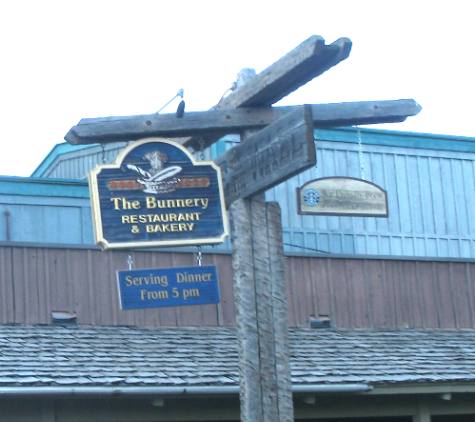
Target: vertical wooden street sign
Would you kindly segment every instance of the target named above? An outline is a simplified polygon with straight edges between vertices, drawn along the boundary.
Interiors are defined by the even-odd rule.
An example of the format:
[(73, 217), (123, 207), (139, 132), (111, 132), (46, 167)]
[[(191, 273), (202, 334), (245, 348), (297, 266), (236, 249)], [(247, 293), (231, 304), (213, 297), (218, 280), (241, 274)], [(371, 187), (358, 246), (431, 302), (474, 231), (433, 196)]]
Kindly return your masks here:
[[(288, 345), (287, 318), (287, 305), (285, 289), (283, 245), (281, 226), (280, 206), (276, 203), (266, 203), (262, 192), (247, 199), (239, 198), (231, 204), (230, 209), (234, 291), (237, 313), (237, 323), (240, 364), (240, 376), (241, 418), (242, 422), (261, 421), (269, 422), (274, 421), (288, 422), (293, 421), (293, 407)], [(245, 133), (241, 140), (245, 149), (248, 143), (253, 146), (252, 134), (247, 141)], [(237, 82), (238, 89), (247, 83), (243, 76)], [(242, 190), (249, 194), (248, 187), (244, 186)]]

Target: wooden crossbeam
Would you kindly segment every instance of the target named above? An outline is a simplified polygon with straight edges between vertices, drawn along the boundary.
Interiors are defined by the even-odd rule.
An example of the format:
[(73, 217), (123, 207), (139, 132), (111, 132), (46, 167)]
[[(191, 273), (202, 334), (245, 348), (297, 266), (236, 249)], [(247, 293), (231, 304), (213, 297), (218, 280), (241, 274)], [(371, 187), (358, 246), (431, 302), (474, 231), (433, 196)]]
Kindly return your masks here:
[(319, 36), (312, 36), (246, 83), (238, 90), (221, 100), (218, 105), (219, 108), (270, 106), (348, 57), (351, 50), (352, 42), (347, 38), (341, 38), (326, 46), (324, 39)]
[[(241, 107), (269, 106), (348, 57), (351, 50), (351, 41), (346, 38), (341, 38), (330, 44), (326, 45), (322, 37), (314, 35), (310, 37), (280, 59), (250, 80), (244, 85), (221, 100), (215, 107), (219, 109), (231, 109)], [(180, 144), (197, 149), (202, 145), (201, 138), (194, 136), (181, 138), (174, 140)], [(216, 141), (222, 136), (222, 131), (218, 135), (210, 136), (205, 140), (208, 145)], [(71, 135), (67, 141), (73, 143)], [(150, 135), (142, 133), (142, 137)], [(94, 142), (104, 142), (99, 139)], [(116, 142), (124, 139), (115, 139)]]
[[(161, 114), (83, 119), (66, 134), (65, 139), (72, 144), (107, 143), (111, 142), (136, 140), (145, 137), (161, 136), (174, 138), (192, 135), (199, 135), (203, 137), (203, 146), (209, 146), (214, 140), (228, 133), (238, 133), (243, 130), (254, 129), (260, 129), (296, 110), (299, 106), (287, 107), (245, 107), (234, 109), (216, 109), (207, 111), (186, 113), (182, 118), (177, 118), (175, 114)], [(421, 108), (413, 99), (403, 99), (384, 101), (368, 101), (326, 104), (311, 104), (313, 127), (332, 127), (354, 125), (384, 123), (401, 122), (409, 116), (417, 115)]]
[[(310, 37), (259, 74), (248, 80), (241, 86), (219, 102), (215, 107), (223, 109), (245, 107), (270, 106), (313, 79), (347, 58), (351, 50), (352, 42), (347, 38), (341, 38), (326, 46), (324, 39), (320, 36), (315, 35)], [(217, 141), (220, 137), (202, 137), (194, 136), (175, 140), (181, 144), (196, 150), (200, 148), (203, 143), (209, 145)]]

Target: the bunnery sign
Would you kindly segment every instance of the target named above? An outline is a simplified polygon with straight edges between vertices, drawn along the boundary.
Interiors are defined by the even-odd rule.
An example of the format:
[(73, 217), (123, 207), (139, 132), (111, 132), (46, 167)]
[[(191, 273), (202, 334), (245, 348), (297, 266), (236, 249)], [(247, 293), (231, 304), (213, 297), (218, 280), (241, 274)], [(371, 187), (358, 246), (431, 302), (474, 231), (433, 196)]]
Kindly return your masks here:
[(212, 162), (196, 162), (186, 149), (170, 141), (156, 138), (149, 138), (135, 142), (121, 153), (117, 159), (116, 164), (100, 166), (92, 171), (89, 178), (96, 242), (103, 248), (170, 246), (210, 244), (222, 243), (228, 232), (221, 182), (220, 169)]

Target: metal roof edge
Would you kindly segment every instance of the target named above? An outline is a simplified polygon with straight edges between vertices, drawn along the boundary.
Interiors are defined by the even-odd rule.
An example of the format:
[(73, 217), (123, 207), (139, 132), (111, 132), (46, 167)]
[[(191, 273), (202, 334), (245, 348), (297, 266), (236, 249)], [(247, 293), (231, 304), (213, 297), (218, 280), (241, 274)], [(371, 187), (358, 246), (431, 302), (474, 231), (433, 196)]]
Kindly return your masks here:
[[(73, 396), (80, 397), (90, 396), (101, 397), (128, 397), (199, 395), (205, 396), (222, 395), (239, 395), (239, 385), (198, 386), (74, 386), (6, 386), (0, 387), (0, 397), (69, 397)], [(292, 394), (355, 394), (362, 393), (374, 396), (426, 394), (436, 394), (440, 395), (453, 393), (460, 394), (475, 393), (475, 383), (463, 382), (441, 383), (437, 382), (419, 383), (407, 383), (403, 385), (391, 383), (382, 385), (361, 383), (349, 384), (293, 384), (292, 389)]]
[(56, 144), (41, 162), (31, 174), (31, 177), (43, 177), (44, 173), (59, 156), (66, 153), (94, 147), (98, 145), (94, 144), (80, 145), (73, 145), (66, 142)]
[[(375, 260), (409, 261), (418, 262), (444, 262), (467, 263), (475, 263), (475, 258), (417, 256), (395, 255), (366, 255), (360, 254), (356, 255), (328, 253), (317, 253), (293, 252), (284, 251), (284, 256), (294, 257), (313, 258), (338, 259)], [(88, 244), (68, 243), (50, 243), (17, 241), (6, 241), (0, 241), (0, 247), (42, 248), (49, 249), (72, 249), (95, 250), (101, 250), (100, 247), (92, 243)], [(132, 251), (152, 253), (160, 252), (167, 253), (181, 253), (188, 254), (196, 252), (196, 246), (183, 246), (185, 247), (165, 248), (143, 248), (139, 249), (130, 247), (122, 249), (121, 251)], [(231, 255), (231, 249), (211, 249), (206, 251), (206, 254), (221, 255)]]
[[(120, 397), (129, 396), (157, 396), (200, 395), (239, 395), (239, 385), (223, 385), (221, 386), (184, 386), (180, 387), (170, 386), (133, 386), (128, 387), (116, 386), (36, 386), (20, 387), (16, 386), (8, 387), (0, 387), (0, 397), (54, 397), (63, 396), (108, 396)], [(313, 393), (316, 394), (343, 394), (368, 392), (372, 390), (371, 386), (367, 384), (303, 384), (292, 386), (292, 393), (297, 394)]]
[(463, 152), (471, 152), (475, 153), (475, 137), (436, 134), (421, 132), (410, 132), (380, 129), (374, 129), (359, 127), (340, 127), (327, 129), (319, 128), (314, 129), (314, 135), (317, 141), (329, 141), (338, 142), (357, 143), (361, 140), (361, 144), (409, 148), (440, 150)]
[[(317, 139), (328, 141), (336, 141), (354, 143), (358, 143), (358, 130), (359, 130), (362, 144), (406, 147), (426, 149), (447, 150), (465, 152), (475, 152), (475, 138), (466, 136), (436, 134), (423, 132), (400, 131), (384, 129), (378, 129), (363, 127), (352, 127), (318, 128), (314, 129), (314, 133)], [(33, 172), (30, 177), (42, 177), (44, 173), (58, 157), (64, 154), (89, 148), (93, 148), (98, 146), (98, 144), (73, 145), (66, 142), (56, 144)], [(234, 139), (234, 135), (230, 134), (225, 136), (221, 139), (226, 142)], [(221, 148), (215, 147), (216, 151), (222, 153)]]
[(467, 393), (475, 393), (475, 382), (436, 382), (435, 381), (423, 383), (419, 382), (415, 383), (393, 384), (395, 383), (379, 385), (381, 384), (373, 384), (373, 389), (367, 394), (374, 395), (394, 395), (417, 394), (441, 394), (456, 393), (460, 394)]
[(87, 180), (73, 179), (45, 178), (35, 177), (4, 176), (0, 176), (0, 194), (35, 196), (61, 196), (68, 197), (89, 198), (89, 190)]
[[(338, 259), (370, 260), (385, 260), (408, 261), (442, 262), (460, 262), (467, 263), (465, 262), (473, 263), (475, 262), (475, 258), (467, 257), (455, 257), (421, 256), (399, 255), (387, 255), (357, 254), (326, 252), (306, 252), (284, 251), (284, 256), (298, 257)], [(295, 249), (299, 247), (298, 245), (286, 245)]]

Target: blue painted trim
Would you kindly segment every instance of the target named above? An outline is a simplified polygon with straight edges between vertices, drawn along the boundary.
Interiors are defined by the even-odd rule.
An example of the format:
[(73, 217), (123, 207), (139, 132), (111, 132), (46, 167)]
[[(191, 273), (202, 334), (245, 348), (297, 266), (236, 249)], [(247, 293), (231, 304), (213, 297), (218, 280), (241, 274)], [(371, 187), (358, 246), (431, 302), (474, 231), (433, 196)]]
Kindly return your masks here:
[(72, 145), (66, 142), (64, 143), (56, 144), (53, 148), (32, 173), (30, 177), (43, 177), (45, 173), (54, 161), (60, 156), (64, 154), (85, 149), (90, 148), (97, 146), (96, 144), (78, 145)]
[[(360, 127), (361, 140), (363, 144), (385, 146), (452, 151), (466, 152), (475, 153), (475, 138), (471, 137), (444, 135), (377, 129), (371, 129)], [(90, 148), (94, 148), (98, 144), (78, 145), (72, 145), (66, 142), (55, 145), (53, 148), (33, 172), (30, 177), (43, 177), (46, 171), (59, 156), (65, 154)], [(318, 140), (353, 143), (358, 143), (357, 129), (354, 127), (340, 127), (342, 128), (320, 129), (314, 129), (314, 137)], [(213, 144), (210, 154), (214, 157), (221, 155), (225, 149), (224, 142), (234, 139), (233, 135), (228, 135), (220, 139), (220, 142)]]
[[(469, 137), (446, 135), (440, 135), (425, 133), (405, 132), (360, 128), (361, 142), (368, 145), (389, 146), (396, 147), (426, 149), (475, 153), (475, 138)], [(321, 129), (314, 129), (314, 135), (316, 140), (354, 143), (358, 143), (358, 136), (356, 127), (345, 127), (343, 128)]]
[[(386, 255), (366, 255), (358, 254), (354, 255), (346, 254), (328, 253), (328, 254), (301, 252), (291, 252), (284, 250), (284, 256), (317, 257), (327, 259), (383, 260), (404, 261), (440, 262), (475, 263), (475, 258), (467, 258), (420, 256)], [(10, 247), (13, 248), (36, 248), (74, 250), (92, 250), (99, 251), (103, 249), (93, 244), (73, 244), (17, 241), (10, 241), (0, 240), (0, 248)], [(196, 247), (177, 247), (175, 248), (151, 248), (143, 249), (139, 252), (156, 253), (192, 254), (196, 253)], [(205, 254), (222, 255), (230, 255), (232, 251), (228, 248), (223, 250), (210, 249), (205, 249)], [(133, 248), (128, 249), (123, 249), (122, 252), (134, 252)]]
[(43, 196), (63, 197), (84, 198), (89, 198), (89, 192), (88, 183), (84, 181), (67, 179), (52, 179), (42, 178), (22, 177), (0, 176), (0, 195), (4, 195)]

